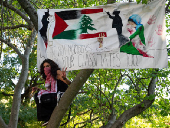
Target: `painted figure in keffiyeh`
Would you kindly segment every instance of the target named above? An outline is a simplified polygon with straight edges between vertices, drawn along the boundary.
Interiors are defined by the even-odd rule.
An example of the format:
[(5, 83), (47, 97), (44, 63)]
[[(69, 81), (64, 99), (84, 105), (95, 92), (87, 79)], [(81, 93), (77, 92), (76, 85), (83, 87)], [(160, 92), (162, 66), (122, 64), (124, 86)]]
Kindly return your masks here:
[(153, 58), (153, 57), (147, 54), (146, 47), (145, 39), (144, 34), (144, 27), (142, 23), (141, 25), (141, 20), (142, 20), (140, 16), (136, 14), (133, 14), (133, 15), (129, 17), (127, 27), (127, 29), (130, 33), (131, 34), (129, 38), (130, 38), (130, 42), (129, 42), (121, 47), (120, 50), (120, 52), (124, 52), (128, 54), (138, 55), (142, 55), (144, 57), (148, 57)]
[[(66, 78), (66, 72), (65, 74), (66, 69), (63, 71), (61, 71), (57, 64), (52, 60), (48, 59), (45, 59), (40, 66), (40, 73), (45, 81), (45, 90), (37, 88), (38, 87), (33, 87), (32, 90), (34, 91), (38, 91), (34, 96), (37, 107), (37, 115), (38, 121), (44, 121), (46, 122), (42, 125), (44, 126), (47, 125), (51, 115), (54, 109), (57, 104), (57, 94), (61, 92), (65, 92), (69, 84), (70, 86), (71, 82), (71, 81)], [(48, 103), (44, 103), (41, 101), (43, 96), (46, 94), (49, 94), (55, 96), (54, 99), (55, 101), (50, 102)], [(48, 100), (50, 100), (49, 98)]]

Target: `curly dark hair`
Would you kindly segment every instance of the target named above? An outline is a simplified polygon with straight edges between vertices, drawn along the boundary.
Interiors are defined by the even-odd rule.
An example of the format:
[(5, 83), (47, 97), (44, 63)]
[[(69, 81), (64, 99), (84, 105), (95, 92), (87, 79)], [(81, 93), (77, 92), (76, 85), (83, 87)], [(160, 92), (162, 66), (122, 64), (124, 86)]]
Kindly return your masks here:
[(40, 68), (40, 74), (41, 74), (43, 79), (46, 80), (46, 76), (44, 72), (44, 66), (43, 66), (45, 62), (46, 64), (46, 62), (50, 64), (51, 68), (51, 73), (54, 79), (56, 80), (57, 78), (56, 79), (57, 74), (57, 70), (60, 70), (59, 66), (52, 60), (50, 59), (46, 59), (41, 63)]

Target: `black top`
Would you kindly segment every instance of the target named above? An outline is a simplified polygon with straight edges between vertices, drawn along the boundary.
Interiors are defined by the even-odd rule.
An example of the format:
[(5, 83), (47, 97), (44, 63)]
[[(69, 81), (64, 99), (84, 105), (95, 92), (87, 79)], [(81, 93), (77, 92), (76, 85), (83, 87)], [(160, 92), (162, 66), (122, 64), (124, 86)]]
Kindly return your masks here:
[(61, 80), (57, 80), (57, 92), (60, 91), (61, 92), (65, 92), (68, 87), (68, 85), (62, 81)]

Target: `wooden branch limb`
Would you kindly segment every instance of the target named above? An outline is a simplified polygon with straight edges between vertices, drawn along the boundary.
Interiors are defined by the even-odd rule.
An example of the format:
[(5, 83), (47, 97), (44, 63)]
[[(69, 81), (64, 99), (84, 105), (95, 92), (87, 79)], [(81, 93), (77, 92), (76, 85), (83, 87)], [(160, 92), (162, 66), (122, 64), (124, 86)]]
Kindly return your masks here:
[(25, 56), (24, 54), (24, 57), (22, 59), (22, 67), (18, 82), (17, 81), (17, 85), (15, 87), (13, 99), (13, 103), (12, 104), (10, 117), (8, 127), (12, 127), (17, 128), (18, 121), (19, 111), (21, 103), (21, 94), (24, 86), (27, 79), (28, 72), (29, 66), (29, 58), (28, 56), (30, 55)]
[(0, 127), (3, 128), (8, 128), (8, 127), (5, 123), (1, 116), (0, 117)]
[[(116, 84), (113, 92), (114, 92), (118, 89), (117, 88), (121, 81), (124, 76), (125, 75), (121, 75), (118, 80)], [(113, 105), (115, 93), (113, 93), (112, 100), (112, 106), (110, 106), (112, 111), (113, 109)]]
[[(94, 110), (92, 109), (88, 109), (87, 111), (80, 113), (75, 114), (78, 116), (79, 116), (83, 115), (89, 112), (90, 111)], [(92, 107), (95, 108), (97, 107)]]
[(1, 92), (2, 95), (7, 96), (13, 96), (15, 94), (8, 94), (4, 92)]
[(152, 78), (148, 88), (148, 96), (156, 94), (155, 93), (156, 83), (158, 79), (157, 76), (156, 78)]
[[(93, 91), (94, 92), (90, 95), (94, 96), (95, 99), (100, 100), (98, 96), (98, 94), (96, 94), (96, 92), (88, 88), (89, 91)], [(102, 103), (98, 103), (100, 107), (101, 106), (105, 106), (109, 109), (110, 109), (110, 106), (106, 106), (106, 103), (106, 102)], [(107, 100), (109, 103), (109, 105), (111, 105), (109, 101), (107, 97), (104, 98), (107, 98)]]
[(130, 80), (134, 86), (137, 91), (139, 91), (139, 88), (138, 87), (133, 80), (127, 73), (126, 75)]
[(31, 23), (33, 23), (36, 30), (38, 33), (38, 15), (36, 10), (31, 4), (28, 0), (17, 0), (21, 6), (23, 8), (30, 18), (29, 20), (33, 22)]
[[(33, 24), (32, 23), (28, 17), (29, 16), (27, 16), (19, 10), (14, 7), (11, 5), (9, 5), (5, 0), (3, 3), (4, 6), (10, 9), (15, 12), (19, 15), (28, 23), (29, 27), (30, 28), (32, 28), (28, 30), (31, 30), (33, 28)], [(24, 3), (24, 2), (23, 1), (23, 3)]]
[[(112, 112), (109, 117), (108, 120), (108, 121), (107, 125), (100, 127), (103, 128), (108, 128), (112, 126), (116, 119), (115, 108), (114, 110), (113, 105), (115, 93), (113, 93), (112, 99), (112, 103), (110, 107), (110, 108), (112, 111)], [(121, 70), (120, 72), (121, 76), (119, 78), (116, 84), (113, 92), (114, 92), (118, 89), (117, 88), (121, 81), (124, 76), (124, 74), (121, 74)]]
[(105, 97), (111, 107), (111, 104), (108, 98), (105, 94), (106, 93), (102, 93), (104, 92), (96, 85), (94, 86), (97, 87), (97, 88), (104, 97)]
[(93, 108), (90, 113), (90, 120), (92, 120)]
[(110, 116), (109, 116), (107, 125), (102, 126), (99, 128), (110, 128), (112, 126), (116, 119), (116, 114), (112, 114), (114, 113), (110, 114)]
[[(90, 109), (85, 112), (82, 113), (77, 113), (76, 116), (72, 116), (72, 118), (69, 120), (69, 122), (74, 120), (76, 116), (80, 116), (88, 113), (89, 111), (91, 115), (93, 111), (93, 109)], [(67, 121), (66, 123), (62, 124), (60, 126), (66, 125), (68, 123)], [(96, 113), (93, 113), (94, 115), (100, 113), (98, 111)], [(104, 112), (106, 109), (108, 109), (107, 107), (106, 109), (103, 109), (101, 111)], [(96, 109), (96, 107), (93, 107), (94, 109)], [(91, 111), (91, 112), (90, 111)], [(92, 120), (92, 119), (91, 119)]]
[[(33, 6), (34, 5), (36, 8), (41, 9), (43, 8), (37, 6), (37, 3), (36, 3), (31, 0), (30, 0), (30, 4), (31, 2)], [(40, 1), (40, 3), (41, 3), (41, 2)]]
[(11, 26), (0, 28), (0, 30), (13, 29), (15, 29), (23, 27), (29, 29), (27, 30), (32, 30), (32, 29), (29, 25), (21, 24), (19, 25)]
[[(91, 111), (92, 113), (93, 109), (96, 109), (98, 107), (92, 107), (92, 108), (87, 110), (87, 111), (80, 113), (75, 114), (78, 116), (80, 116), (86, 114)], [(102, 103), (101, 106), (106, 106), (106, 103)], [(98, 112), (103, 110), (100, 110), (96, 113), (100, 113)], [(107, 109), (108, 109), (108, 108), (107, 107)]]
[[(135, 116), (141, 113), (151, 106), (153, 102), (153, 101), (148, 100), (144, 100), (144, 101), (137, 105), (125, 111), (115, 122), (112, 126), (111, 128), (122, 128), (125, 123), (130, 119)], [(143, 106), (144, 104), (144, 108)]]
[[(146, 90), (147, 88), (143, 83), (141, 80), (144, 79), (148, 79), (146, 78), (138, 78), (135, 73), (133, 69), (132, 70), (134, 73), (136, 78), (142, 85)], [(132, 78), (127, 74), (126, 75), (131, 81), (135, 87), (135, 88), (138, 92), (140, 90), (138, 86), (136, 86), (138, 85), (134, 83)]]
[[(125, 123), (130, 119), (135, 116), (141, 113), (151, 106), (154, 101), (154, 99), (152, 100), (144, 100), (139, 104), (138, 104), (131, 108), (127, 110), (122, 114), (120, 116), (115, 122), (112, 126), (111, 128), (122, 128)], [(149, 85), (148, 90), (148, 96), (154, 95), (155, 93), (155, 88), (157, 80), (157, 76), (156, 78), (152, 78)]]
[(24, 57), (19, 50), (20, 49), (16, 49), (18, 48), (16, 47), (11, 43), (9, 41), (5, 40), (4, 39), (0, 37), (1, 44), (3, 42), (13, 49), (19, 56), (21, 58), (23, 58)]
[[(33, 44), (34, 44), (34, 41), (37, 34), (37, 31), (34, 29), (33, 29), (29, 40), (27, 44), (26, 49), (24, 53), (25, 57), (26, 56), (29, 55)], [(28, 57), (29, 57), (30, 56), (28, 56)]]
[[(97, 117), (91, 120), (88, 120), (83, 122), (77, 123), (73, 126), (76, 127), (76, 125), (80, 124), (84, 124), (86, 125), (81, 126), (83, 127), (87, 125), (86, 124), (84, 123), (88, 123), (98, 119), (100, 117)], [(80, 127), (79, 126), (79, 128), (80, 128)]]
[(14, 91), (13, 101), (12, 105), (10, 118), (9, 123), (9, 127), (17, 127), (19, 112), (21, 101), (21, 93), (27, 79), (29, 67), (29, 57), (31, 50), (32, 45), (34, 41), (36, 34), (36, 30), (34, 29), (33, 28), (30, 39), (27, 44), (26, 49), (22, 58), (21, 57), (22, 63), (22, 68), (20, 76), (17, 84)]

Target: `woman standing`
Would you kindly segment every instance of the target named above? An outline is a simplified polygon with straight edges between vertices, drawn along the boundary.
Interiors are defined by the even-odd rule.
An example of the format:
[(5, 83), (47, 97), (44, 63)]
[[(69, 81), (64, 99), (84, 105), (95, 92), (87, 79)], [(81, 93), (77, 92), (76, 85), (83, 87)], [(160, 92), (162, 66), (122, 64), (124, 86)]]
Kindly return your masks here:
[(45, 81), (45, 86), (46, 90), (38, 89), (40, 88), (34, 87), (32, 88), (33, 92), (35, 91), (39, 91), (35, 94), (34, 98), (37, 105), (37, 115), (38, 121), (45, 121), (45, 123), (41, 126), (43, 126), (47, 125), (51, 115), (54, 109), (57, 104), (57, 98), (60, 98), (56, 96), (58, 92), (65, 92), (69, 84), (70, 86), (71, 82), (71, 81), (67, 79), (66, 74), (66, 69), (63, 71), (61, 71), (57, 64), (54, 61), (50, 59), (45, 59), (40, 66), (40, 73)]

